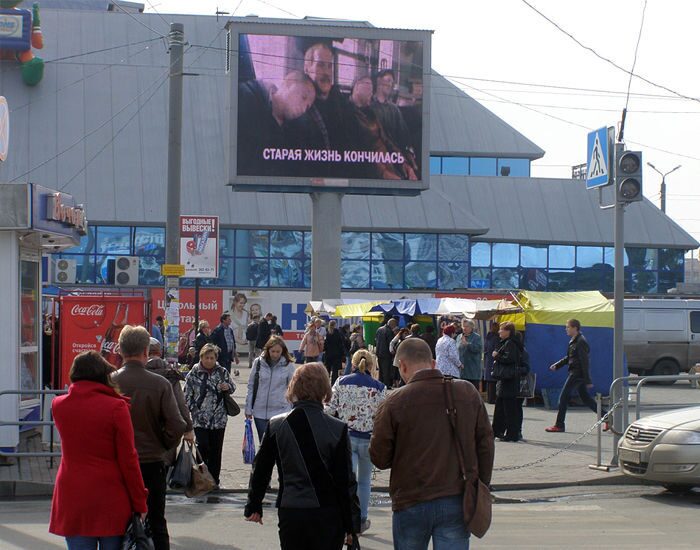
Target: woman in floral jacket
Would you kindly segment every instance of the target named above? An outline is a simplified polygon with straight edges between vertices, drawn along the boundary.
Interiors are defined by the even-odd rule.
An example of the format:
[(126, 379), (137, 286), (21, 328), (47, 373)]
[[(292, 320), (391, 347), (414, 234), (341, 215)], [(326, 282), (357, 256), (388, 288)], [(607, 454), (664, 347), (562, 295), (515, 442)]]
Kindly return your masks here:
[(185, 399), (191, 413), (197, 444), (203, 459), (218, 486), (220, 481), (221, 460), (225, 430), (227, 422), (227, 415), (224, 400), (224, 393), (234, 394), (235, 386), (231, 380), (228, 371), (217, 363), (219, 348), (212, 344), (206, 344), (201, 349), (199, 363), (195, 364), (187, 376), (185, 387)]
[(373, 419), (378, 407), (386, 399), (386, 386), (371, 376), (375, 367), (373, 356), (366, 350), (358, 350), (352, 357), (352, 374), (340, 377), (333, 386), (331, 399), (325, 409), (328, 413), (339, 418), (348, 424), (352, 454), (353, 469), (358, 483), (358, 493), (361, 511), (361, 534), (370, 527), (368, 512), (372, 466), (369, 455), (369, 444), (373, 429)]

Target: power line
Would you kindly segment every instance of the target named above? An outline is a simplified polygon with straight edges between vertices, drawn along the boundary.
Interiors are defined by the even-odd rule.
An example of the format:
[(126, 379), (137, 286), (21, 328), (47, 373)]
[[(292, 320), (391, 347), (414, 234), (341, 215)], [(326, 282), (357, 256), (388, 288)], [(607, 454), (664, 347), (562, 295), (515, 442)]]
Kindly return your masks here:
[(621, 66), (612, 60), (602, 55), (592, 48), (584, 44), (572, 34), (563, 28), (553, 20), (539, 10), (527, 0), (520, 0), (527, 6), (560, 31), (567, 36), (582, 48), (590, 52), (600, 59), (631, 76), (635, 77), (650, 85), (668, 92), (679, 97), (696, 102), (700, 102), (700, 99), (682, 94), (664, 85), (652, 81)]
[(642, 35), (647, 5), (647, 0), (644, 0), (644, 2), (639, 32), (635, 49), (633, 62), (629, 77), (626, 98), (626, 100), (624, 109), (626, 113), (629, 104), (630, 94), (632, 79), (636, 65), (638, 54), (639, 47)]
[(135, 21), (140, 25), (149, 30), (163, 39), (167, 38), (167, 36), (162, 34), (142, 21), (120, 5), (117, 1), (113, 5), (123, 13), (125, 14)]
[(156, 8), (153, 3), (149, 0), (146, 0), (148, 4), (151, 8), (160, 18), (166, 25), (169, 31), (170, 27), (170, 24)]
[(300, 16), (289, 11), (264, 0), (255, 0), (260, 3), (276, 9), (281, 12), (299, 19), (301, 19), (301, 17)]

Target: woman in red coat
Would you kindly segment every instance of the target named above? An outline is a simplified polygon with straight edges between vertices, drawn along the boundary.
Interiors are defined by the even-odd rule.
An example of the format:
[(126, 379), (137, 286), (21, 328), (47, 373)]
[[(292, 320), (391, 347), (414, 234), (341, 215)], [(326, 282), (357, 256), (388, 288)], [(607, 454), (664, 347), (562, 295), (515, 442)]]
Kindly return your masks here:
[(53, 416), (62, 441), (62, 459), (58, 472), (53, 497), (49, 532), (66, 537), (68, 550), (95, 550), (98, 545), (101, 550), (119, 549), (128, 523), (133, 513), (139, 513), (145, 518), (147, 493), (141, 476), (127, 398), (120, 395), (111, 381), (112, 366), (97, 352), (91, 351), (76, 356), (70, 371), (71, 384), (68, 394), (55, 399), (52, 406)]

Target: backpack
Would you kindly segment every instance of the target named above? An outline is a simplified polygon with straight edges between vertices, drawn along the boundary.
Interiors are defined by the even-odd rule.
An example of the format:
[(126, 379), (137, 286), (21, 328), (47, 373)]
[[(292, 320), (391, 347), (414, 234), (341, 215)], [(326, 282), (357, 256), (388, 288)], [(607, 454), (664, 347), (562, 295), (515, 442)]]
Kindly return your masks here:
[(253, 323), (249, 324), (246, 330), (245, 336), (248, 341), (255, 341), (257, 340), (258, 330), (258, 324), (256, 323)]

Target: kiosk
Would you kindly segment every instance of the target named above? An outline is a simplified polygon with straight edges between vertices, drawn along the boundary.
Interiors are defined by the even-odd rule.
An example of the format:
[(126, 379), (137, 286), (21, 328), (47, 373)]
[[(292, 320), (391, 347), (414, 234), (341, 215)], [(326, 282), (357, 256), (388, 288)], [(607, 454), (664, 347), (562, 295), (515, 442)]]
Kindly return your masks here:
[[(87, 220), (83, 206), (76, 204), (73, 196), (29, 183), (17, 184), (0, 184), (0, 257), (3, 263), (0, 273), (0, 347), (3, 357), (0, 367), (0, 392), (21, 390), (25, 391), (40, 390), (43, 385), (41, 369), (42, 291), (42, 253), (55, 252), (77, 245), (87, 229)], [(0, 395), (0, 421), (39, 420), (42, 412), (39, 395), (29, 393), (20, 395)], [(0, 450), (7, 452), (16, 449), (19, 443), (20, 426), (4, 425), (0, 427)]]

